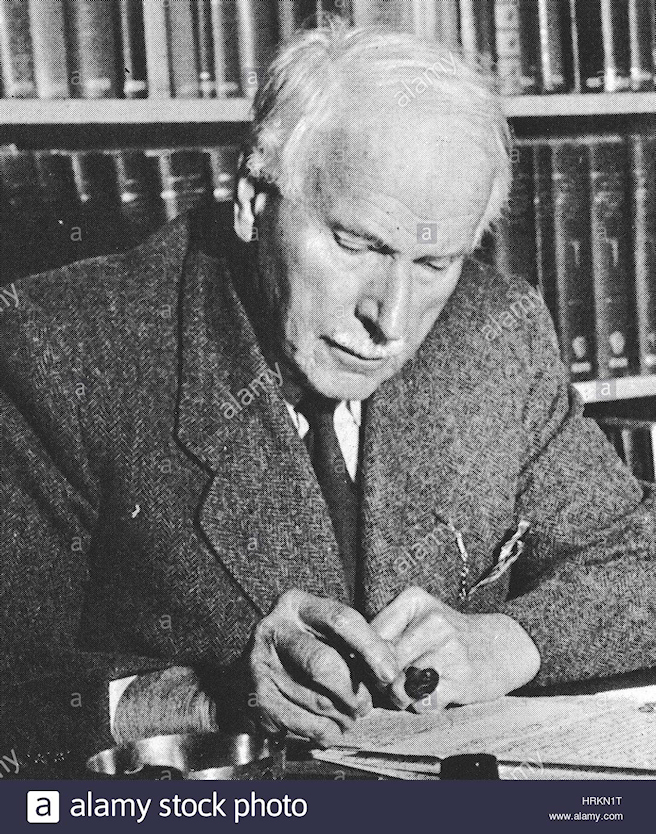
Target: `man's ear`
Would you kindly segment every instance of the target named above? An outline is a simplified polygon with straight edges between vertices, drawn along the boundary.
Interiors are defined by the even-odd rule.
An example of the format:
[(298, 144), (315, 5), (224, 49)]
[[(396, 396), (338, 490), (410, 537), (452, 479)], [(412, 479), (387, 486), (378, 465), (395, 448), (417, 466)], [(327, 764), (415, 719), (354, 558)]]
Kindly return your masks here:
[(256, 230), (256, 220), (265, 207), (267, 196), (265, 192), (258, 189), (251, 177), (243, 175), (238, 178), (234, 208), (234, 228), (237, 235), (245, 242), (250, 242), (257, 239)]

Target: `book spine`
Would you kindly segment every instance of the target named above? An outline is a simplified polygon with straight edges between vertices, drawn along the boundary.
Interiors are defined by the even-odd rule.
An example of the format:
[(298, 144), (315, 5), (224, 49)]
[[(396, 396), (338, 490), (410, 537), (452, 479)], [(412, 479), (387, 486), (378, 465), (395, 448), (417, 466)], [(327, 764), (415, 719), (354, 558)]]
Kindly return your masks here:
[(213, 191), (207, 154), (199, 149), (193, 148), (168, 150), (158, 155), (161, 186), (161, 197), (164, 202), (167, 219), (172, 220), (183, 212), (190, 209), (203, 198)]
[(656, 373), (656, 137), (634, 133), (629, 140), (631, 177), (631, 189), (634, 261), (633, 266), (636, 315), (635, 323), (640, 371), (647, 374)]
[(506, 95), (517, 95), (522, 93), (521, 72), (520, 28), (519, 7), (519, 0), (495, 0), (494, 4), (496, 63), (500, 94)]
[(208, 150), (209, 161), (212, 174), (213, 194), (215, 201), (220, 203), (233, 201), (234, 195), (236, 175), (239, 152), (239, 146), (220, 146)]
[(565, 51), (567, 62), (568, 75), (571, 82), (571, 88), (573, 92), (584, 92), (582, 77), (581, 56), (580, 57), (577, 11), (577, 0), (568, 0), (567, 7), (563, 12), (564, 25), (566, 34), (565, 41)]
[(604, 54), (604, 45), (602, 33), (601, 0), (573, 0), (575, 13), (576, 43), (580, 73), (580, 92), (603, 92), (605, 75)]
[(246, 97), (253, 98), (259, 86), (264, 83), (268, 66), (273, 56), (277, 39), (277, 23), (276, 6), (254, 0), (236, 0), (241, 88)]
[(125, 149), (114, 152), (118, 193), (121, 205), (121, 210), (127, 227), (130, 245), (136, 245), (159, 227), (166, 219), (160, 193), (157, 161), (142, 150), (129, 150)]
[(120, 88), (117, 72), (117, 61), (115, 31), (116, 23), (114, 13), (116, 8), (110, 0), (67, 0), (67, 11), (71, 26), (73, 53), (75, 57), (75, 68), (72, 74), (71, 82), (81, 98), (118, 98), (122, 91), (122, 77)]
[(437, 18), (434, 36), (443, 44), (447, 47), (453, 49), (460, 49), (458, 4), (457, 0), (442, 0), (436, 6)]
[(215, 76), (212, 31), (212, 22), (210, 0), (200, 0), (196, 8), (196, 23), (197, 27), (196, 38), (198, 49), (198, 68), (199, 90), (201, 98), (214, 98), (216, 94), (216, 83)]
[(551, 170), (554, 225), (554, 252), (557, 304), (557, 320), (563, 358), (574, 381), (593, 378), (595, 371), (595, 339), (592, 300), (593, 296), (588, 183), (588, 148), (584, 145), (564, 141), (554, 143), (552, 150), (552, 166)]
[(517, 145), (512, 150), (512, 187), (509, 199), (507, 215), (499, 231), (495, 248), (496, 268), (506, 275), (520, 276), (536, 287), (539, 280), (536, 271), (536, 243), (535, 236), (533, 148), (529, 145)]
[(105, 151), (85, 151), (70, 151), (72, 169), (80, 207), (79, 235), (84, 251), (84, 258), (126, 250), (130, 242), (122, 212), (118, 189), (115, 161), (112, 153)]
[(622, 448), (621, 456), (627, 465), (634, 477), (641, 481), (654, 482), (654, 450), (652, 444), (652, 431), (648, 428), (638, 428), (626, 426), (620, 429)]
[(415, 15), (414, 0), (408, 0), (402, 3), (385, 0), (353, 0), (353, 19), (356, 26), (374, 26), (394, 31), (400, 31), (415, 32)]
[(45, 230), (47, 241), (47, 249), (38, 270), (55, 268), (78, 260), (84, 256), (84, 246), (86, 242), (78, 232), (80, 217), (80, 209), (73, 174), (70, 154), (58, 151), (46, 150), (35, 150), (34, 155), (34, 162), (38, 178), (41, 200), (46, 208), (45, 223)]
[(52, 0), (48, 3), (41, 0), (29, 0), (29, 15), (33, 54), (34, 71), (38, 97), (46, 99), (70, 97), (69, 76), (67, 57), (65, 16), (63, 0)]
[(537, 285), (550, 312), (562, 345), (562, 337), (560, 332), (557, 302), (557, 292), (554, 219), (552, 192), (552, 162), (550, 145), (538, 142), (533, 148), (533, 171), (534, 179), (533, 188), (535, 228), (536, 275)]
[(124, 74), (123, 89), (125, 98), (135, 99), (147, 97), (148, 93), (144, 29), (144, 22), (142, 0), (120, 0), (120, 15), (122, 50)]
[(645, 90), (652, 90), (654, 86), (654, 65), (652, 51), (654, 39), (654, 16), (656, 7), (651, 0), (628, 0), (628, 16), (630, 51), (630, 68), (631, 88), (636, 91)]
[[(321, 15), (327, 13), (333, 14), (344, 11), (336, 7), (334, 3), (323, 3), (319, 0), (278, 0), (278, 17), (280, 38), (282, 42), (288, 41), (298, 29), (304, 26), (312, 26), (320, 20)], [(346, 5), (339, 0), (337, 5), (341, 6)]]
[(149, 97), (159, 99), (172, 97), (171, 72), (168, 44), (168, 22), (166, 10), (168, 0), (147, 0), (143, 5), (144, 32), (148, 93)]
[(567, 88), (567, 81), (565, 73), (564, 38), (564, 29), (566, 22), (562, 13), (562, 6), (558, 0), (538, 0), (538, 18), (540, 53), (541, 87), (542, 92), (548, 93), (561, 92)]
[(225, 2), (225, 0), (211, 0), (211, 15), (213, 39), (215, 83), (218, 97), (231, 97), (240, 95), (240, 79), (237, 29), (236, 8), (234, 2)]
[(630, 45), (627, 0), (601, 0), (601, 15), (604, 62), (604, 91), (609, 92), (615, 92), (627, 90), (631, 87), (630, 66)]
[(519, 29), (520, 51), (520, 84), (523, 94), (536, 94), (540, 89), (540, 50), (537, 0), (525, 0), (519, 3)]
[(437, 35), (439, 10), (437, 3), (426, 3), (425, 0), (410, 0), (412, 16), (411, 30), (416, 36), (428, 39), (434, 39)]
[(483, 68), (489, 70), (493, 65), (495, 60), (494, 47), (495, 40), (494, 25), (494, 13), (493, 0), (460, 0), (459, 4), (460, 16), (460, 34), (463, 51), (468, 60), (481, 61)]
[(626, 375), (634, 366), (630, 292), (629, 237), (627, 219), (626, 180), (628, 172), (626, 142), (601, 140), (591, 143), (589, 156), (590, 186), (590, 213), (595, 320), (596, 326), (597, 376), (602, 379)]
[(167, 4), (169, 22), (168, 29), (172, 88), (173, 96), (177, 98), (199, 98), (199, 72), (197, 62), (198, 49), (195, 37), (196, 33), (191, 0), (177, 0)]
[(29, 98), (38, 96), (35, 80), (28, 8), (24, 0), (0, 0), (0, 63), (2, 71), (3, 93), (6, 98)]

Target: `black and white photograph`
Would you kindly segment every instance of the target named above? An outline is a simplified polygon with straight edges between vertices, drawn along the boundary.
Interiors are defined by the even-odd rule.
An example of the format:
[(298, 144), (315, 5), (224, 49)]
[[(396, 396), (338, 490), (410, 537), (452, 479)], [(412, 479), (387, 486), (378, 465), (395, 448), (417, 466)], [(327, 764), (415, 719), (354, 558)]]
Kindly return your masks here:
[[(349, 783), (435, 783), (446, 780), (585, 781), (576, 803), (552, 802), (539, 825), (571, 820), (627, 825), (618, 787), (604, 783), (656, 780), (656, 0), (0, 0), (0, 780), (81, 781), (102, 788), (141, 779), (173, 794), (184, 781), (332, 782), (330, 797)], [(235, 817), (310, 818), (306, 800), (283, 787), (261, 809), (235, 798)], [(60, 812), (75, 830), (117, 810), (87, 790)], [(27, 799), (27, 822), (54, 822), (47, 792)], [(161, 798), (159, 816), (188, 817), (183, 803)]]

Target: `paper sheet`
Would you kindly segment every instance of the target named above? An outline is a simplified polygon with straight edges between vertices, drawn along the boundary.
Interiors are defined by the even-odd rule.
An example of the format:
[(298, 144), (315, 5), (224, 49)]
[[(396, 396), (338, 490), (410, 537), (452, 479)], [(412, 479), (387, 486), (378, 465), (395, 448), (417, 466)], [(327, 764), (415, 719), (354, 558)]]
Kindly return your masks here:
[[(344, 737), (344, 749), (327, 751), (336, 760), (350, 749), (382, 752), (399, 755), (443, 757), (460, 753), (481, 752), (494, 753), (500, 761), (616, 767), (656, 770), (656, 688), (651, 687), (640, 690), (593, 695), (532, 698), (506, 697), (490, 703), (455, 708), (433, 715), (375, 710), (367, 717), (358, 721), (353, 731)], [(389, 767), (398, 768), (397, 762)]]

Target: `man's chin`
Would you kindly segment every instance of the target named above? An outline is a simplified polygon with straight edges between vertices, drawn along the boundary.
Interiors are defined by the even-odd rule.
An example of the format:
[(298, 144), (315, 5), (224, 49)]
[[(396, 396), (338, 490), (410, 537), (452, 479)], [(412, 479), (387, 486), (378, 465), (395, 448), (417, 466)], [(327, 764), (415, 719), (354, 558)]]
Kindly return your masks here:
[(340, 400), (363, 400), (371, 396), (387, 377), (382, 375), (359, 374), (354, 372), (331, 372), (315, 373), (308, 376), (308, 381), (313, 389), (327, 397)]

